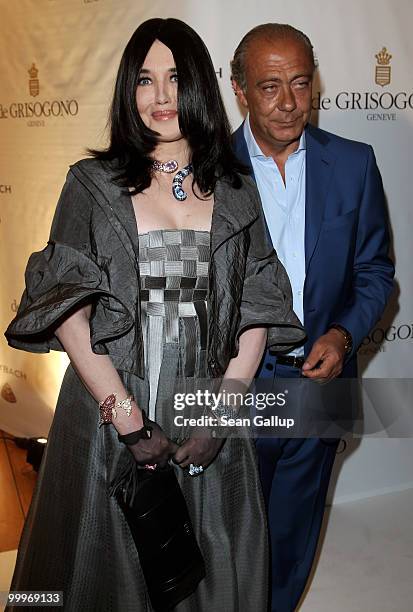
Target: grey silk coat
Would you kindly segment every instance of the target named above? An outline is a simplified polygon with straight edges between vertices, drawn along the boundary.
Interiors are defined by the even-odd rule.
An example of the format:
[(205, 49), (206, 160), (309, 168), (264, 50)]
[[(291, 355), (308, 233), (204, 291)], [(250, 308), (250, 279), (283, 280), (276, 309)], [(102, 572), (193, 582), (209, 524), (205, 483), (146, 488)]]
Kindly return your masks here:
[[(99, 354), (110, 354), (114, 367), (144, 378), (143, 341), (140, 321), (138, 232), (131, 198), (113, 182), (114, 171), (109, 164), (92, 159), (84, 159), (71, 166), (57, 206), (48, 243), (44, 250), (31, 254), (25, 274), (26, 286), (17, 314), (5, 333), (9, 344), (15, 348), (36, 352), (64, 349), (54, 334), (54, 330), (68, 313), (82, 303), (90, 301), (94, 304), (90, 321), (92, 350)], [(211, 231), (211, 255), (207, 307), (208, 329), (207, 354), (208, 374), (213, 377), (222, 375), (230, 360), (238, 351), (238, 337), (243, 330), (252, 326), (265, 326), (269, 327), (268, 344), (281, 352), (304, 340), (305, 333), (292, 308), (292, 296), (288, 277), (268, 240), (257, 189), (250, 178), (242, 177), (242, 189), (234, 189), (227, 180), (219, 180), (216, 186)]]

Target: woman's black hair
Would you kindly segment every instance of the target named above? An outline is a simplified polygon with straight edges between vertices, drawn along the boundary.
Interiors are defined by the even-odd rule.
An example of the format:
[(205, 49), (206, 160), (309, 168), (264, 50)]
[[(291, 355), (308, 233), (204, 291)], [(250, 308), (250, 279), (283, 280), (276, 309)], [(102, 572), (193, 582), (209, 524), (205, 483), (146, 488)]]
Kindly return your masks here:
[(137, 28), (126, 46), (119, 66), (109, 120), (110, 130), (110, 144), (104, 151), (90, 150), (91, 154), (98, 159), (114, 161), (118, 170), (117, 183), (126, 188), (134, 187), (133, 193), (138, 193), (149, 187), (152, 177), (151, 165), (153, 160), (150, 156), (157, 144), (157, 133), (145, 126), (137, 110), (136, 93), (140, 72), (147, 54), (156, 39), (169, 47), (173, 55), (178, 76), (178, 115), (180, 131), (189, 144), (193, 169), (193, 181), (204, 194), (212, 194), (218, 178), (227, 177), (235, 187), (241, 187), (239, 173), (247, 173), (246, 169), (236, 158), (231, 146), (230, 126), (221, 97), (214, 67), (208, 51), (202, 40), (194, 30), (182, 21), (172, 18), (165, 19), (155, 18), (146, 21)]

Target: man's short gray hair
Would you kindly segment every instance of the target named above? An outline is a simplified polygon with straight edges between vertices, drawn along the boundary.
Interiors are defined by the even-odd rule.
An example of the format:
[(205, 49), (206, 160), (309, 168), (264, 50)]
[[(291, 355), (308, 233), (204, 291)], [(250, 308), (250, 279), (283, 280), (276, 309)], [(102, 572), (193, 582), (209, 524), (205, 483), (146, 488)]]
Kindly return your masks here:
[(241, 89), (245, 91), (246, 87), (246, 79), (245, 60), (249, 45), (252, 41), (260, 38), (272, 42), (278, 39), (292, 39), (302, 43), (308, 52), (310, 58), (315, 70), (316, 64), (312, 43), (306, 34), (299, 30), (288, 24), (271, 23), (267, 23), (255, 27), (245, 35), (239, 44), (234, 54), (234, 57), (231, 63), (231, 78), (237, 82)]

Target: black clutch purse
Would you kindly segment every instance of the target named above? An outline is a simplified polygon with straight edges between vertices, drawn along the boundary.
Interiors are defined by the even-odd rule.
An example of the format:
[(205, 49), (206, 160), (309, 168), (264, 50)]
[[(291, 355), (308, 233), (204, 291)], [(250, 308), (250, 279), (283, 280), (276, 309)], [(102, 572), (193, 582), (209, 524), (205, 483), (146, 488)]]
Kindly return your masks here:
[(136, 546), (153, 609), (157, 612), (165, 612), (171, 610), (181, 601), (191, 594), (205, 575), (204, 561), (195, 536), (184, 497), (176, 476), (175, 468), (169, 465), (165, 468), (152, 471), (140, 468), (128, 451), (130, 458), (121, 473), (111, 484), (110, 494), (115, 496), (124, 514)]

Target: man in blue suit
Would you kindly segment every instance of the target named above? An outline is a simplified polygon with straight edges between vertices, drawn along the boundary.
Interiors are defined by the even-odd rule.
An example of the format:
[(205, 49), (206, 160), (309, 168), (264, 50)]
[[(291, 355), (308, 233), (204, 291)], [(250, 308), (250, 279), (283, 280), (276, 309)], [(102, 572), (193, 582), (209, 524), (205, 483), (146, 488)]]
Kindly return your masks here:
[[(259, 189), (269, 232), (274, 246), (290, 277), (295, 311), (305, 326), (308, 336), (307, 344), (288, 355), (276, 356), (267, 352), (257, 376), (264, 377), (308, 378), (322, 383), (339, 376), (350, 378), (357, 376), (356, 350), (381, 315), (392, 289), (393, 266), (388, 257), (389, 236), (382, 183), (372, 148), (365, 144), (345, 139), (309, 125), (312, 100), (312, 82), (315, 66), (312, 44), (307, 36), (289, 25), (265, 24), (252, 29), (239, 44), (232, 63), (232, 83), (239, 102), (249, 111), (246, 120), (234, 134), (234, 143), (239, 159), (249, 166)], [(261, 438), (256, 441), (263, 489), (268, 509), (271, 544), (272, 585), (272, 612), (293, 612), (304, 590), (314, 557), (320, 530), (329, 480), (339, 439), (309, 438)]]

